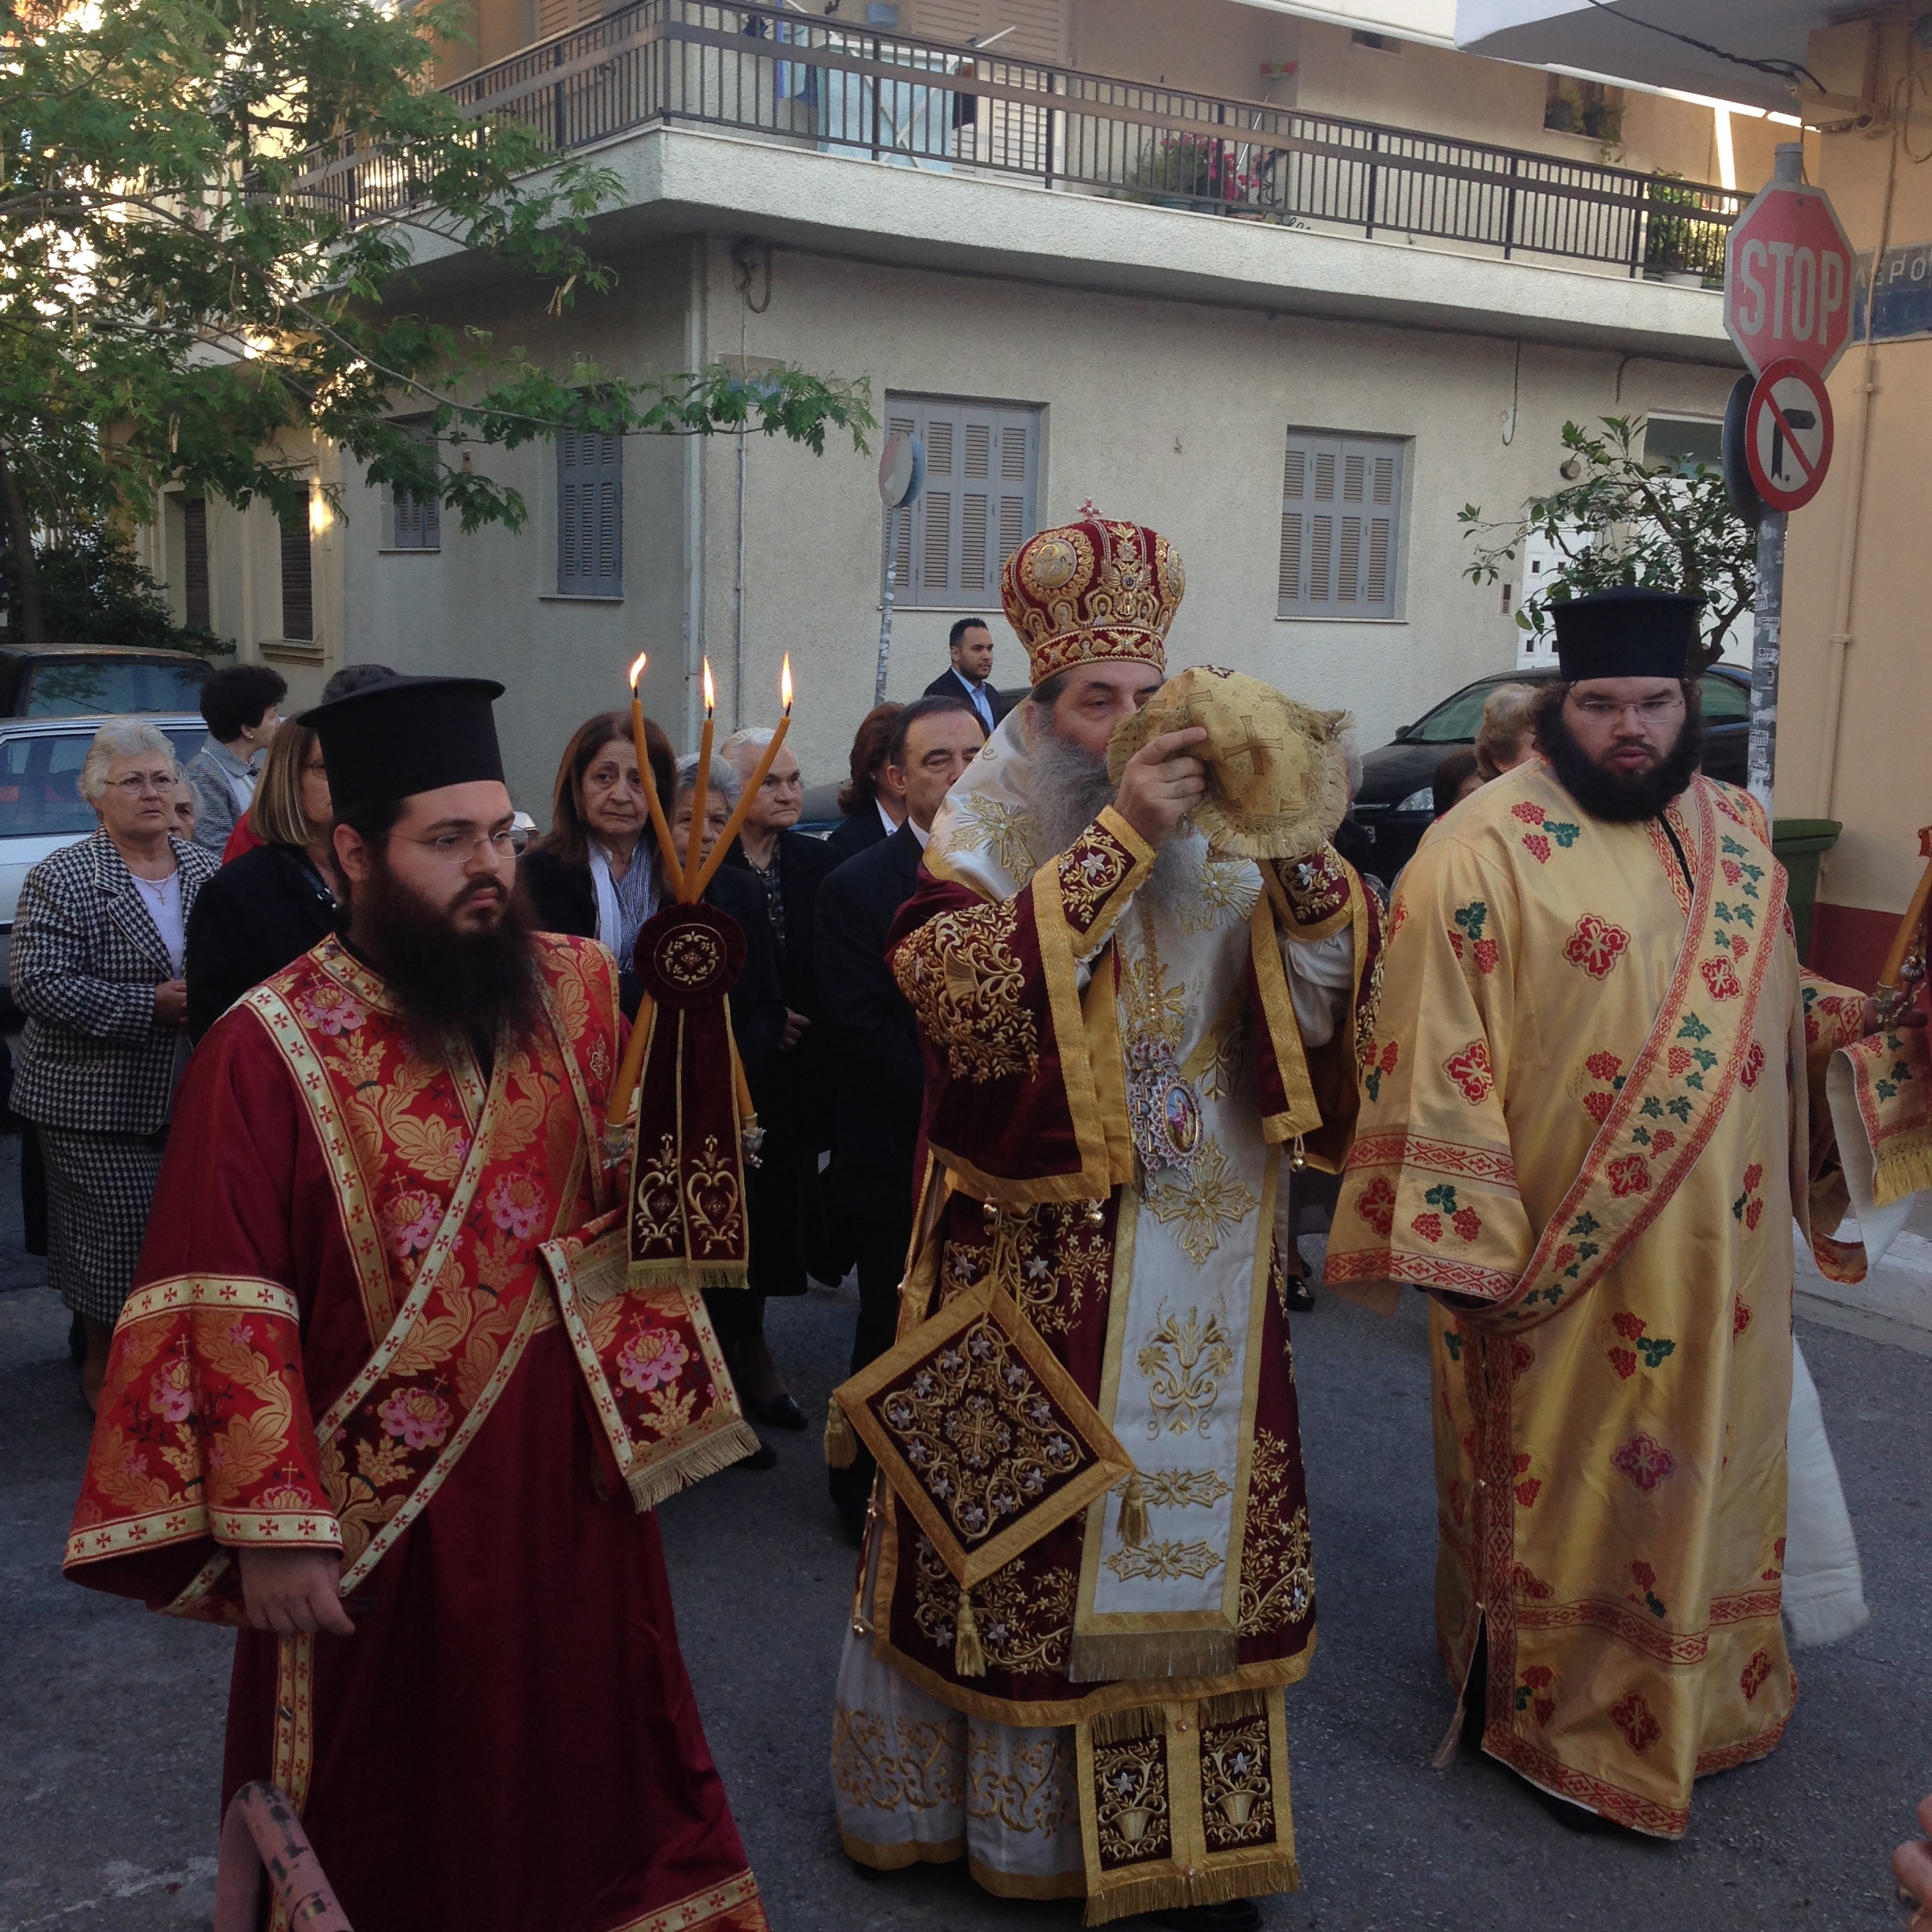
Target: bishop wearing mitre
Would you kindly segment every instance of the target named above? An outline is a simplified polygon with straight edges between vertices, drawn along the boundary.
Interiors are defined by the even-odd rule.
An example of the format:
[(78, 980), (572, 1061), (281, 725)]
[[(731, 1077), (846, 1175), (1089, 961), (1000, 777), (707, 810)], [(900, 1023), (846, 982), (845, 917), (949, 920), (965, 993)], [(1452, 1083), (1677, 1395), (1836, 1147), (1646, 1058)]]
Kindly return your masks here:
[(1164, 537), (1088, 512), (1019, 547), (1002, 573), (1005, 612), (1029, 654), (1032, 687), (945, 799), (891, 943), (890, 965), (915, 1015), (927, 1066), (923, 1178), (895, 1349), (840, 1390), (828, 1436), (835, 1461), (856, 1429), (882, 1467), (837, 1695), (833, 1765), (842, 1840), (853, 1859), (878, 1870), (965, 1857), (978, 1882), (1002, 1896), (1084, 1896), (1089, 1924), (1139, 1911), (1211, 1932), (1258, 1925), (1253, 1897), (1296, 1885), (1282, 1692), (1307, 1670), (1315, 1634), (1313, 1579), (1279, 1211), (1292, 1166), (1339, 1166), (1357, 1110), (1356, 1050), (1378, 942), (1374, 901), (1328, 842), (1347, 802), (1340, 717), (1307, 710), (1253, 680), (1200, 668), (1165, 682), (1165, 641), (1183, 593), (1181, 560)]

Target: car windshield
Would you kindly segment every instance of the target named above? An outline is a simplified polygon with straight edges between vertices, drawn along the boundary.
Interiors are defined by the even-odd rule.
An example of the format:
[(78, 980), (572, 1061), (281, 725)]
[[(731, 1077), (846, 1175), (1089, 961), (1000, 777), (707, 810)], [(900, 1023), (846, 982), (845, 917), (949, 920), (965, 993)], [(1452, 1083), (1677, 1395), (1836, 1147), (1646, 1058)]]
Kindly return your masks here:
[[(0, 739), (0, 838), (72, 836), (92, 832), (98, 822), (94, 811), (78, 794), (78, 778), (93, 736), (88, 732), (23, 733)], [(197, 751), (204, 732), (198, 724), (192, 727), (170, 727), (166, 732), (183, 762)]]
[(22, 715), (40, 717), (195, 712), (208, 668), (201, 663), (77, 657), (40, 659), (30, 663), (25, 703), (18, 708)]
[[(1484, 681), (1458, 692), (1418, 721), (1407, 734), (1406, 743), (1443, 743), (1473, 742), (1481, 723), (1484, 702), (1491, 692), (1502, 684), (1521, 681), (1534, 684), (1544, 680), (1499, 678)], [(1707, 724), (1743, 721), (1748, 714), (1748, 690), (1743, 685), (1717, 674), (1707, 673), (1700, 679), (1703, 717)]]
[(1746, 685), (1723, 676), (1706, 673), (1699, 680), (1702, 716), (1706, 724), (1742, 722), (1748, 718), (1749, 690)]
[(1503, 684), (1519, 680), (1499, 677), (1484, 681), (1459, 691), (1419, 721), (1409, 733), (1406, 742), (1436, 743), (1473, 742), (1481, 720), (1484, 702), (1492, 691)]

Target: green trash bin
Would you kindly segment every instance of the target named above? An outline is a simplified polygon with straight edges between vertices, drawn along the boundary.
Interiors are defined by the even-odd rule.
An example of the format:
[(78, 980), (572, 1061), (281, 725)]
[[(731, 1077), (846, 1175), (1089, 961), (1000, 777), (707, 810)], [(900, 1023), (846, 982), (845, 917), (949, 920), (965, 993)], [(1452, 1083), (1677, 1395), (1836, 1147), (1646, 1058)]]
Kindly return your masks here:
[(1774, 821), (1773, 841), (1774, 853), (1786, 868), (1788, 879), (1788, 904), (1795, 929), (1798, 954), (1802, 963), (1808, 960), (1822, 856), (1833, 848), (1842, 829), (1840, 822), (1820, 818), (1782, 818)]

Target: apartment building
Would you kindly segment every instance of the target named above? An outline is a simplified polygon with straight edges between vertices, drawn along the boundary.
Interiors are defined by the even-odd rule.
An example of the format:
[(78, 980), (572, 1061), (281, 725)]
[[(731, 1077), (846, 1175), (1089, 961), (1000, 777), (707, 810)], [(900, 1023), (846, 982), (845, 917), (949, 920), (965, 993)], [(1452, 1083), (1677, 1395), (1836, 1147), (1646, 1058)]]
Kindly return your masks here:
[[(566, 438), (474, 458), (523, 492), (529, 526), (466, 535), (309, 453), (340, 514), (318, 493), (307, 526), (174, 501), (149, 538), (158, 574), (306, 696), (339, 662), (377, 657), (410, 671), (470, 670), (503, 680), (505, 745), (519, 799), (542, 818), (559, 747), (582, 717), (620, 701), (627, 662), (647, 651), (645, 702), (683, 743), (694, 739), (699, 661), (710, 659), (726, 723), (769, 718), (783, 652), (799, 673), (792, 741), (813, 781), (838, 777), (854, 724), (871, 702), (886, 568), (896, 582), (889, 693), (916, 694), (944, 664), (946, 629), (961, 613), (997, 612), (999, 564), (1017, 541), (1081, 506), (1155, 523), (1182, 550), (1189, 579), (1170, 660), (1236, 665), (1315, 702), (1352, 708), (1368, 746), (1470, 678), (1518, 663), (1521, 586), (1466, 582), (1462, 505), (1503, 514), (1556, 483), (1563, 420), (1645, 413), (1660, 453), (1711, 449), (1736, 365), (1710, 285), (1736, 186), (1764, 179), (1780, 133), (1763, 112), (1457, 52), (1447, 0), (1354, 0), (1281, 8), (1230, 0), (937, 0), (730, 7), (688, 0), (479, 0), (474, 46), (441, 49), (441, 80), (481, 112), (516, 114), (617, 174), (623, 193), (593, 227), (616, 287), (552, 315), (537, 292), (451, 250), (421, 258), (425, 305), (561, 367), (581, 352), (617, 374), (781, 361), (869, 380), (881, 425), (917, 428), (929, 455), (926, 495), (887, 524), (869, 457), (831, 445), (822, 457), (769, 439)], [(998, 625), (998, 681), (1024, 682), (1020, 650)]]

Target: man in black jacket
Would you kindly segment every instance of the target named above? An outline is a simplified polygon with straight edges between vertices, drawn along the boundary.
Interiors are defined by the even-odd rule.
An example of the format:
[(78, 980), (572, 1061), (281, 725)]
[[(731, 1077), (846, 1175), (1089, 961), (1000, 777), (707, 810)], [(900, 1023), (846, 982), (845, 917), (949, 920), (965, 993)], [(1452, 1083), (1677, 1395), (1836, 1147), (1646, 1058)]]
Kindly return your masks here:
[[(846, 1216), (856, 1256), (861, 1303), (850, 1368), (856, 1372), (893, 1346), (899, 1288), (912, 1227), (914, 1166), (923, 1098), (923, 1063), (913, 1015), (886, 964), (886, 938), (900, 906), (912, 894), (930, 826), (945, 793), (978, 754), (985, 737), (980, 721), (957, 698), (926, 696), (904, 707), (896, 721), (886, 758), (894, 789), (903, 789), (908, 817), (896, 834), (837, 868), (822, 886), (817, 911), (818, 983), (837, 1074), (830, 1179), (833, 1204)], [(863, 1449), (852, 1468), (829, 1471), (832, 1495), (853, 1541), (859, 1541), (874, 1467)]]
[(948, 636), (951, 667), (927, 688), (926, 696), (951, 698), (963, 702), (978, 717), (989, 736), (1012, 708), (990, 682), (994, 655), (994, 638), (986, 620), (977, 617), (965, 617), (954, 623)]

